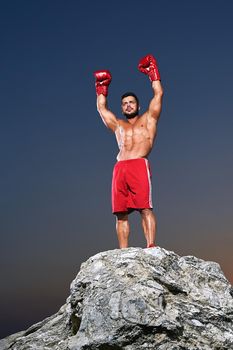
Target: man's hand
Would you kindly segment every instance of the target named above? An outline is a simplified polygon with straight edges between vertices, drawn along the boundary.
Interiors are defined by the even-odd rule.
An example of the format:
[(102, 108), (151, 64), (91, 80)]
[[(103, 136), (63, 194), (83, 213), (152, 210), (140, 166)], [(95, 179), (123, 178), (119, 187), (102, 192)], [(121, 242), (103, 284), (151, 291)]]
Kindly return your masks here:
[(95, 88), (96, 86), (96, 94), (98, 95), (103, 94), (106, 98), (108, 94), (108, 87), (112, 79), (111, 74), (108, 70), (102, 70), (100, 71), (96, 71), (95, 70), (94, 75), (96, 79)]
[(157, 65), (156, 59), (150, 54), (142, 58), (139, 63), (138, 68), (141, 72), (149, 76), (149, 78), (152, 82), (157, 80), (161, 80)]

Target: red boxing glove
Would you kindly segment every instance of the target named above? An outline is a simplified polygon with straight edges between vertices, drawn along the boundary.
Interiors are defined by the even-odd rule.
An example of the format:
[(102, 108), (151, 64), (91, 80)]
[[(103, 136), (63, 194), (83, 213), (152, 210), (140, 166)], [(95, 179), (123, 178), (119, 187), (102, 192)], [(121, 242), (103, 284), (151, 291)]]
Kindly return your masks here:
[(152, 81), (161, 80), (157, 65), (157, 63), (154, 57), (150, 54), (141, 59), (139, 63), (138, 68), (141, 72), (149, 76), (149, 79)]
[(102, 70), (100, 71), (96, 71), (95, 70), (94, 75), (96, 79), (95, 88), (96, 86), (96, 94), (98, 95), (102, 94), (105, 96), (109, 95), (108, 94), (108, 87), (111, 81), (112, 77), (111, 78), (111, 73), (107, 70)]

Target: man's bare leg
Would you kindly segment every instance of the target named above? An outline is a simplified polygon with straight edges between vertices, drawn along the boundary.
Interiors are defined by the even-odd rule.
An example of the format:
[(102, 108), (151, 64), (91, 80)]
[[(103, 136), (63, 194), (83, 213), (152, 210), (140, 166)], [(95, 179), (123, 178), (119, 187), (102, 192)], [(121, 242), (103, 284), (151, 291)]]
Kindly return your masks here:
[(145, 236), (147, 243), (147, 247), (151, 247), (155, 246), (156, 225), (156, 219), (154, 214), (152, 210), (150, 209), (142, 209), (140, 212), (142, 221), (142, 225)]
[(129, 226), (128, 217), (128, 213), (118, 213), (116, 216), (116, 229), (118, 237), (119, 247), (122, 248), (127, 248), (128, 246), (128, 241), (130, 229)]

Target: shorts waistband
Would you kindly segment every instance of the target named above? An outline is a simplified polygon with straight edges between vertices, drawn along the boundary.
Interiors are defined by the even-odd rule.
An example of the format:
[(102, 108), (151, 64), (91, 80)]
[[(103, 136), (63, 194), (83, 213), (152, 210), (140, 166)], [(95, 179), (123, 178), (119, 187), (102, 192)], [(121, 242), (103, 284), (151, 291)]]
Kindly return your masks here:
[(143, 160), (148, 161), (148, 159), (144, 157), (140, 158), (136, 158), (124, 160), (120, 160), (116, 162), (116, 164), (120, 163), (124, 164), (122, 163), (126, 163), (134, 161)]

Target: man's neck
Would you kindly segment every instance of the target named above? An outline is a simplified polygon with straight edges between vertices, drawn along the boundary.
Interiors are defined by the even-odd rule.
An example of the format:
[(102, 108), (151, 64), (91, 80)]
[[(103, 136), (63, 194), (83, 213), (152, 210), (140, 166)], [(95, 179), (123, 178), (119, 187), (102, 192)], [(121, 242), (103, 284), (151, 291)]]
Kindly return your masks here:
[(139, 116), (138, 115), (133, 118), (127, 119), (128, 123), (132, 124), (132, 125), (138, 120)]

